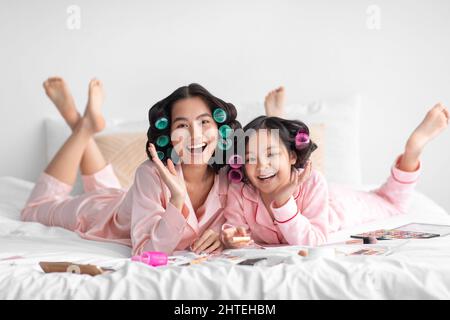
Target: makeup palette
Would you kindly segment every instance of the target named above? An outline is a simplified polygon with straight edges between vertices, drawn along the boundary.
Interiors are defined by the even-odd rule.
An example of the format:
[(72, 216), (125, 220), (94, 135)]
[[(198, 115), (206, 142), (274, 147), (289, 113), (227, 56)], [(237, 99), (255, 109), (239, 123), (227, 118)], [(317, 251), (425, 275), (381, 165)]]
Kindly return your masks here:
[(357, 238), (374, 237), (378, 240), (406, 239), (423, 239), (436, 237), (440, 236), (437, 234), (425, 233), (421, 232), (417, 232), (397, 230), (393, 229), (394, 230), (379, 229), (381, 230), (377, 230), (369, 232), (350, 236), (353, 238)]

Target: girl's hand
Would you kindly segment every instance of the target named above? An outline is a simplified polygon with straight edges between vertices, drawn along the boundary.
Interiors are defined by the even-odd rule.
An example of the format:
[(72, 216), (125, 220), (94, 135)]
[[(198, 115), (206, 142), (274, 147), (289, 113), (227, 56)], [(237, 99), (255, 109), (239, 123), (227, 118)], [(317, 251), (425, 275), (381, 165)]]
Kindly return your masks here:
[(226, 248), (235, 249), (245, 247), (253, 243), (253, 241), (250, 236), (246, 231), (244, 227), (232, 227), (226, 229), (222, 231), (221, 237), (223, 243)]
[(306, 166), (302, 172), (294, 168), (291, 173), (291, 175), (289, 183), (278, 191), (274, 198), (274, 207), (278, 208), (283, 206), (289, 199), (293, 194), (300, 184), (307, 180), (311, 176), (312, 167), (311, 160), (308, 160)]
[(187, 193), (186, 185), (185, 184), (184, 179), (177, 174), (175, 167), (171, 159), (167, 159), (167, 167), (162, 163), (157, 154), (155, 146), (150, 143), (149, 150), (152, 160), (155, 164), (160, 175), (162, 179), (167, 186), (170, 191), (171, 195), (170, 202), (176, 207), (180, 210), (182, 209)]
[(195, 241), (191, 247), (191, 250), (195, 252), (196, 254), (203, 253), (209, 253), (218, 252), (222, 250), (223, 248), (222, 244), (220, 240), (219, 235), (218, 233), (211, 229), (207, 229), (199, 239)]

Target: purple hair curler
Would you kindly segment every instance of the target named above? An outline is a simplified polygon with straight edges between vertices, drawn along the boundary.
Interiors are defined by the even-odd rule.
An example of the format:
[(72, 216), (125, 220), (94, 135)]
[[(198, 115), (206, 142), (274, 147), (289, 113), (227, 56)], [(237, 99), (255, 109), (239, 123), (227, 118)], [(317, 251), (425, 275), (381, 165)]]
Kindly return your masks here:
[(310, 142), (310, 140), (309, 136), (306, 132), (302, 132), (299, 130), (296, 135), (295, 138), (295, 146), (297, 150), (300, 150), (305, 148), (309, 146)]
[(231, 168), (235, 169), (239, 169), (244, 163), (243, 158), (239, 155), (232, 155), (229, 159), (228, 164), (229, 164)]
[(243, 178), (243, 174), (242, 174), (241, 170), (237, 169), (231, 169), (228, 173), (228, 177), (229, 181), (233, 183), (237, 183), (241, 182)]

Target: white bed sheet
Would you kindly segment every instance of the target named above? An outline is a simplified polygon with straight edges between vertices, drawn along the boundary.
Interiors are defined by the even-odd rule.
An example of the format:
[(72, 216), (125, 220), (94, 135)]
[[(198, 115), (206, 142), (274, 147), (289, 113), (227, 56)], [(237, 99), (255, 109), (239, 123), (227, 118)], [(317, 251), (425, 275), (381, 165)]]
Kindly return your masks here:
[[(51, 228), (35, 223), (24, 223), (19, 220), (19, 212), (34, 184), (14, 178), (0, 178), (0, 299), (361, 299), (450, 299), (450, 237), (411, 241), (397, 249), (389, 256), (323, 258), (312, 260), (306, 260), (296, 255), (298, 247), (283, 247), (266, 250), (238, 250), (233, 253), (247, 257), (270, 256), (274, 259), (284, 259), (284, 263), (273, 266), (239, 266), (223, 260), (218, 260), (188, 267), (174, 266), (153, 268), (143, 264), (129, 261), (130, 249), (120, 245), (83, 240), (72, 232), (59, 228)], [(450, 224), (450, 217), (443, 209), (421, 193), (416, 192), (409, 214), (339, 232), (331, 236), (330, 242), (339, 241), (354, 233), (382, 227), (386, 228), (399, 226), (411, 222), (424, 222)], [(38, 265), (38, 261), (70, 261), (78, 263), (89, 263), (116, 268), (116, 272), (94, 277), (72, 274), (44, 274)], [(25, 257), (20, 259), (2, 260), (14, 256)]]

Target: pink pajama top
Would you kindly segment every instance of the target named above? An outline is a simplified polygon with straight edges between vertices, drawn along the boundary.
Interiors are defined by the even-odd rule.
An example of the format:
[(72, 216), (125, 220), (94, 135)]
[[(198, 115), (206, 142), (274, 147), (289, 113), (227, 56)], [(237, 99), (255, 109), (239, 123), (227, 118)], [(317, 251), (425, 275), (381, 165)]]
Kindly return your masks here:
[[(216, 175), (213, 186), (205, 202), (195, 213), (188, 196), (182, 209), (189, 214), (187, 218), (175, 207), (170, 202), (170, 192), (160, 177), (155, 165), (148, 159), (136, 171), (134, 184), (132, 185), (119, 209), (119, 215), (131, 217), (130, 231), (133, 254), (139, 254), (144, 251), (161, 251), (170, 253), (176, 250), (185, 250), (209, 228), (219, 232), (224, 220), (223, 211), (226, 201), (228, 186), (228, 181), (226, 175), (223, 171)], [(177, 165), (176, 170), (183, 177), (181, 166)]]
[(326, 243), (329, 232), (334, 232), (342, 228), (360, 224), (369, 221), (403, 213), (407, 210), (407, 205), (419, 175), (420, 167), (414, 172), (403, 172), (393, 165), (390, 176), (384, 184), (376, 190), (370, 192), (358, 191), (335, 185), (329, 186), (321, 173), (313, 170), (310, 178), (300, 185), (296, 191), (282, 207), (276, 208), (270, 206), (274, 219), (270, 215), (258, 192), (250, 185), (242, 183), (230, 184), (227, 201), (227, 205), (224, 211), (226, 222), (223, 228), (231, 226), (244, 226), (256, 243), (267, 244), (309, 245), (314, 246)]

